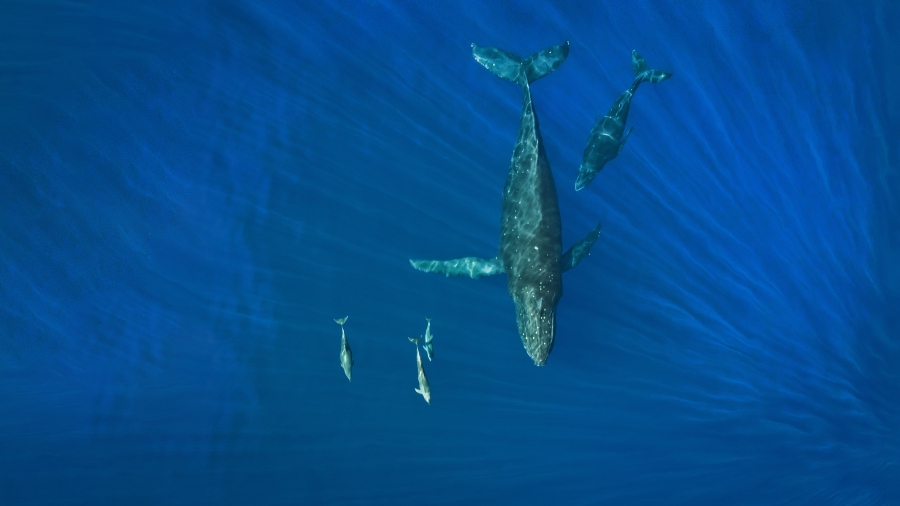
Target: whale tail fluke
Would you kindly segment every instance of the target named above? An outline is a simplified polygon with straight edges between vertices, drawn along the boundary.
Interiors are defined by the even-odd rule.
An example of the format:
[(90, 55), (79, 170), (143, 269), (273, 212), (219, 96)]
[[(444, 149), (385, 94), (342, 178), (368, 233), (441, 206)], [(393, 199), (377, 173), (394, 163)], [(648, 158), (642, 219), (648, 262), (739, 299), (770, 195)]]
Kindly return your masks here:
[(632, 62), (636, 78), (640, 79), (640, 82), (647, 82), (656, 83), (667, 79), (673, 75), (671, 72), (664, 71), (657, 69), (649, 69), (645, 60), (636, 50), (632, 50)]
[(569, 51), (569, 44), (567, 40), (564, 44), (549, 47), (524, 59), (515, 54), (507, 52), (495, 47), (482, 47), (472, 43), (472, 50), (475, 60), (497, 76), (517, 83), (523, 86), (549, 74), (558, 68), (567, 58)]

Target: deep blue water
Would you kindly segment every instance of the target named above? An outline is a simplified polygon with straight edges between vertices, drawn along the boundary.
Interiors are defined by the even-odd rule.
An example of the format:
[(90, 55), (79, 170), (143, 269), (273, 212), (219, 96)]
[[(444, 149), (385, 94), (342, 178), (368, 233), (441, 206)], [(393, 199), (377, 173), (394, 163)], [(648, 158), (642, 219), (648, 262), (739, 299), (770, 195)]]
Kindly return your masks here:
[[(720, 2), (635, 0), (630, 2), (524, 3), (494, 7), (438, 2), (157, 2), (5, 1), (0, 13), (0, 504), (582, 504), (865, 505), (900, 504), (900, 16), (894, 1)], [(569, 39), (572, 53), (561, 68), (532, 87), (559, 194), (566, 248), (602, 219), (604, 231), (589, 257), (565, 275), (555, 347), (546, 367), (535, 367), (521, 345), (504, 278), (448, 278), (413, 271), (406, 259), (495, 255), (501, 193), (517, 128), (522, 93), (473, 62), (469, 44), (494, 45), (523, 55)], [(631, 49), (675, 77), (638, 89), (628, 122), (636, 128), (622, 152), (585, 191), (574, 192), (575, 175), (592, 121), (631, 83)], [(435, 360), (426, 364), (433, 396), (430, 407), (417, 394), (413, 348), (405, 338), (423, 333), (426, 315), (434, 320)], [(345, 315), (356, 364), (350, 384), (338, 364), (340, 329), (331, 319)]]

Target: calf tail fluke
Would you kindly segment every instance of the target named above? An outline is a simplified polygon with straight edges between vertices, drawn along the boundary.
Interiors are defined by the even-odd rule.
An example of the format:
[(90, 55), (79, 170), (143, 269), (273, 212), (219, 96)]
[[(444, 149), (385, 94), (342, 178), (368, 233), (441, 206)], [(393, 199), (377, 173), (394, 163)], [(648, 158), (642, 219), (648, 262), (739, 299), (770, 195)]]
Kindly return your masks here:
[(632, 52), (632, 59), (633, 67), (636, 78), (639, 78), (641, 82), (647, 82), (656, 83), (664, 80), (674, 75), (670, 72), (657, 69), (649, 69), (647, 64), (643, 57), (634, 49)]
[(472, 48), (474, 59), (497, 76), (523, 85), (529, 84), (557, 69), (567, 58), (569, 51), (569, 44), (567, 40), (564, 44), (549, 47), (524, 59), (515, 54), (493, 47), (482, 47), (472, 43)]

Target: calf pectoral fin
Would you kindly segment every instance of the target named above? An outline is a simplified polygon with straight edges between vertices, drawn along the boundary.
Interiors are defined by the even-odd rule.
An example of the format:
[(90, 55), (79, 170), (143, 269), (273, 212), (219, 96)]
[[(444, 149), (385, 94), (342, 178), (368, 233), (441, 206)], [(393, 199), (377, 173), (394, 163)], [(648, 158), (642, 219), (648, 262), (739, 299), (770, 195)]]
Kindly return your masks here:
[(443, 273), (447, 276), (457, 276), (466, 275), (474, 279), (486, 276), (496, 275), (504, 272), (500, 259), (496, 257), (492, 259), (485, 259), (473, 257), (466, 257), (464, 258), (440, 261), (438, 260), (410, 260), (411, 265), (416, 269), (425, 272)]
[(632, 125), (626, 134), (625, 134), (620, 142), (619, 146), (618, 153), (620, 153), (625, 144), (625, 143), (632, 132), (634, 127)]
[(582, 259), (588, 255), (592, 247), (596, 242), (599, 236), (602, 224), (598, 222), (597, 226), (591, 231), (580, 241), (574, 245), (562, 256), (561, 263), (561, 270), (564, 272), (573, 268), (579, 264)]

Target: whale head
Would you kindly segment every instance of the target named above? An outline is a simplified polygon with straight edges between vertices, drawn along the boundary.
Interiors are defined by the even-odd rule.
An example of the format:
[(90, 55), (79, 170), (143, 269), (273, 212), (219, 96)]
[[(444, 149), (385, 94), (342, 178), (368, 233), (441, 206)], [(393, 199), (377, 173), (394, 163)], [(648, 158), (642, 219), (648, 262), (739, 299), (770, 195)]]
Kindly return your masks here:
[(579, 191), (589, 185), (595, 178), (608, 162), (615, 158), (618, 154), (618, 146), (612, 144), (609, 136), (602, 136), (601, 140), (592, 143), (586, 152), (579, 169), (575, 184), (575, 190)]
[(529, 289), (516, 294), (514, 301), (516, 306), (518, 330), (525, 349), (536, 365), (541, 366), (545, 364), (554, 344), (556, 311), (561, 293), (536, 289)]
[(586, 187), (595, 177), (600, 170), (592, 171), (594, 170), (580, 170), (577, 177), (575, 184), (575, 190), (579, 191)]

